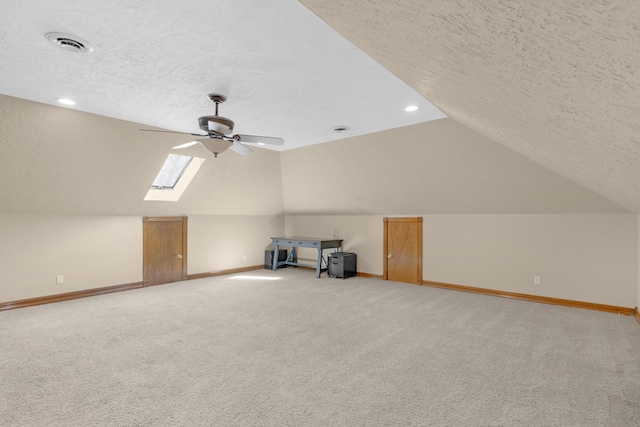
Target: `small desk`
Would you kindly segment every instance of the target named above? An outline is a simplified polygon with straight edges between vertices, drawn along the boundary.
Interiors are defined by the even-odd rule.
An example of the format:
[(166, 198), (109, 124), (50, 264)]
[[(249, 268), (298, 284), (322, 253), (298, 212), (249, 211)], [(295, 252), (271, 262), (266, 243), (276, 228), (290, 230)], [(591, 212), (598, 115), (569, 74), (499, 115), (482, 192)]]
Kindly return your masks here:
[[(296, 247), (304, 247), (317, 249), (318, 253), (316, 268), (316, 278), (320, 278), (321, 272), (328, 269), (327, 261), (323, 257), (323, 249), (334, 249), (334, 252), (339, 252), (343, 239), (303, 237), (293, 236), (294, 237), (273, 237), (271, 238), (275, 248), (273, 259), (273, 268), (274, 272), (280, 266), (285, 265), (315, 267), (312, 265), (299, 264), (297, 261)], [(278, 261), (279, 249), (280, 245), (292, 248), (285, 261)]]

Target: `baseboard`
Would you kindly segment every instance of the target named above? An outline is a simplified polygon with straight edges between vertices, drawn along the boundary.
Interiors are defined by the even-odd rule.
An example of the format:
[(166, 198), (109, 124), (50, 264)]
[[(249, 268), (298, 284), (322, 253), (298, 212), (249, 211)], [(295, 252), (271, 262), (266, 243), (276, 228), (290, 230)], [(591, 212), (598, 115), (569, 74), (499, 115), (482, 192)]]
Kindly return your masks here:
[[(8, 310), (33, 306), (70, 300), (111, 293), (135, 289), (144, 287), (142, 282), (134, 282), (136, 283), (125, 284), (85, 290), (66, 293), (47, 296), (0, 303), (0, 311)], [(261, 265), (224, 270), (197, 274), (188, 275), (187, 280), (242, 272), (256, 270), (265, 267)]]
[[(633, 316), (640, 324), (640, 308), (631, 308), (584, 302), (516, 293), (495, 290), (475, 287), (423, 280), (422, 285), (447, 289), (522, 300), (541, 303), (600, 311)], [(111, 286), (40, 297), (0, 303), (0, 311), (15, 309), (99, 295), (135, 289), (143, 287), (143, 282)], [(264, 265), (259, 265), (188, 275), (187, 280), (190, 280), (264, 269)], [(356, 276), (367, 278), (383, 279), (381, 275), (358, 272)]]
[(631, 316), (635, 315), (640, 323), (640, 315), (636, 309), (632, 308), (585, 302), (540, 296), (502, 291), (489, 289), (466, 286), (437, 282), (423, 280), (422, 285), (447, 289), (481, 294), (500, 297), (509, 298), (541, 303), (548, 304), (606, 312)]
[(257, 266), (252, 266), (236, 268), (231, 269), (214, 271), (202, 273), (195, 274), (191, 274), (187, 276), (187, 280), (190, 280), (204, 278), (231, 274), (264, 269), (264, 265), (255, 265)]
[(358, 272), (355, 274), (359, 277), (368, 278), (383, 279), (383, 277), (382, 275), (378, 275), (367, 273), (362, 272)]
[(136, 283), (125, 284), (85, 290), (66, 293), (47, 296), (20, 300), (9, 302), (0, 303), (0, 311), (33, 306), (87, 297), (135, 289), (143, 287), (143, 282), (134, 282)]

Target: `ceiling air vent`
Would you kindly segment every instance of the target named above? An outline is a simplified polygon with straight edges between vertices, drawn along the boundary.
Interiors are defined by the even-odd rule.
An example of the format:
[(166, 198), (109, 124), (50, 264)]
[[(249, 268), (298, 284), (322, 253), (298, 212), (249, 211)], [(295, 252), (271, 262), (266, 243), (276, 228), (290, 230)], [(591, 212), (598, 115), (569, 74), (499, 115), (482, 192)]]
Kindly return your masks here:
[(92, 52), (93, 48), (90, 43), (76, 36), (71, 35), (62, 33), (54, 32), (46, 33), (45, 37), (52, 43), (56, 45), (61, 49), (68, 52), (79, 53), (87, 53)]

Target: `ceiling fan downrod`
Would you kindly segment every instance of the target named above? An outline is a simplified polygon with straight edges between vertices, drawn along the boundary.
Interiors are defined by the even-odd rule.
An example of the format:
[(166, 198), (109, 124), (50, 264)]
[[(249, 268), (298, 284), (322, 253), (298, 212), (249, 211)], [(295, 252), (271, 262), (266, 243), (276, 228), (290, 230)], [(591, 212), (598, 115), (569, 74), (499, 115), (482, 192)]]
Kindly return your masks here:
[(226, 101), (227, 97), (223, 95), (219, 94), (212, 93), (208, 95), (208, 97), (215, 105), (215, 115), (218, 116), (218, 108), (219, 104), (225, 101)]

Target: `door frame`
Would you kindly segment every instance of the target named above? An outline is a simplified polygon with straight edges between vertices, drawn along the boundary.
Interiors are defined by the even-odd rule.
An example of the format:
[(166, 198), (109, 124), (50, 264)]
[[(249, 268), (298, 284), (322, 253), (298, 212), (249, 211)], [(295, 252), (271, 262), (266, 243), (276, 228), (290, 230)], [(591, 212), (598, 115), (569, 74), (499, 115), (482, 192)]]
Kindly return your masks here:
[(388, 241), (389, 223), (419, 223), (418, 232), (418, 244), (417, 251), (418, 271), (417, 284), (422, 284), (422, 260), (423, 256), (422, 239), (422, 228), (423, 217), (384, 217), (383, 220), (384, 224), (383, 255), (383, 280), (388, 280), (388, 250), (389, 248)]
[(147, 224), (150, 222), (182, 222), (182, 280), (187, 280), (187, 228), (188, 218), (185, 216), (168, 216), (166, 217), (143, 217), (143, 286), (149, 286), (150, 275), (149, 274), (149, 255), (147, 245)]

